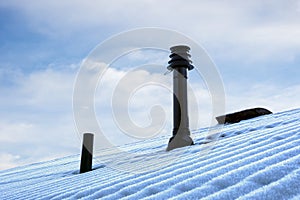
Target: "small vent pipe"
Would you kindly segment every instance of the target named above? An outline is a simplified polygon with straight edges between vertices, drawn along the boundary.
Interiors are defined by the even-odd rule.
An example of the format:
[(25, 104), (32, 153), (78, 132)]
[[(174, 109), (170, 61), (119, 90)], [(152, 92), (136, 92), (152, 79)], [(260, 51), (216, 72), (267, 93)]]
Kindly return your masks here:
[(82, 150), (81, 157), (80, 169), (80, 173), (84, 173), (90, 171), (92, 171), (92, 167), (93, 151), (93, 147), (94, 135), (91, 133), (84, 133), (83, 138)]

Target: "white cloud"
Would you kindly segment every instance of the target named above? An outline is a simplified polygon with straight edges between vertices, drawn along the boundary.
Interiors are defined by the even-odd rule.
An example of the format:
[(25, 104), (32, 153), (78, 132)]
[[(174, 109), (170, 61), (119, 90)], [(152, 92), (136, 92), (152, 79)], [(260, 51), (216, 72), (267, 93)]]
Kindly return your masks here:
[(0, 161), (1, 159), (0, 166), (0, 170), (16, 167), (17, 166), (16, 161), (17, 160), (21, 157), (17, 155), (8, 154), (4, 153), (0, 153)]
[(273, 112), (278, 112), (291, 109), (299, 108), (300, 104), (298, 100), (300, 97), (300, 85), (296, 85), (288, 87), (282, 87), (279, 85), (268, 85), (262, 84), (264, 85), (256, 85), (244, 91), (239, 94), (227, 94), (227, 112), (231, 112), (240, 110), (248, 108), (259, 107), (264, 107), (271, 110)]
[[(13, 79), (13, 83), (5, 83), (0, 86), (0, 90), (5, 92), (6, 95), (2, 95), (0, 100), (2, 109), (0, 116), (0, 148), (2, 153), (6, 155), (18, 155), (18, 160), (14, 159), (16, 157), (7, 157), (6, 164), (2, 164), (2, 168), (40, 161), (46, 158), (79, 153), (80, 147), (78, 137), (74, 129), (72, 110), (72, 99), (73, 83), (75, 76), (74, 71), (70, 70), (47, 69), (47, 70), (36, 71), (28, 74), (18, 72), (17, 78)], [(13, 72), (7, 73), (14, 77)]]
[[(299, 46), (299, 20), (300, 14), (297, 10), (299, 7), (299, 1), (294, 0), (284, 1), (263, 1), (257, 0), (248, 2), (242, 1), (235, 1), (231, 2), (223, 1), (191, 1), (187, 2), (182, 0), (164, 1), (151, 0), (145, 1), (128, 0), (120, 2), (116, 1), (82, 1), (78, 0), (68, 1), (37, 1), (31, 0), (24, 3), (14, 0), (7, 2), (2, 2), (2, 5), (17, 7), (26, 13), (32, 24), (38, 29), (48, 29), (55, 34), (68, 32), (69, 33), (85, 30), (99, 32), (98, 28), (109, 26), (123, 27), (125, 29), (133, 28), (141, 26), (155, 26), (169, 28), (181, 31), (196, 39), (200, 43), (204, 43), (209, 45), (226, 44), (226, 46), (234, 46), (241, 51), (245, 45), (252, 50), (260, 51), (260, 47), (269, 46), (269, 50), (274, 50), (274, 46), (279, 52), (281, 45), (294, 48)], [(180, 14), (176, 11), (180, 8)], [(255, 42), (255, 46), (251, 45)]]
[(0, 143), (10, 143), (14, 144), (19, 143), (23, 141), (28, 138), (28, 134), (26, 135), (25, 133), (31, 133), (34, 125), (32, 124), (22, 122), (20, 123), (11, 123), (0, 121), (0, 135), (1, 135), (0, 139)]
[[(162, 108), (166, 114), (166, 116), (156, 115), (154, 117), (155, 121), (162, 122), (166, 120), (169, 122), (165, 117), (170, 118), (170, 111), (168, 107), (166, 110), (166, 102), (170, 104), (171, 99), (168, 95), (168, 91), (163, 87), (167, 87), (171, 86), (161, 72), (161, 74), (154, 73), (150, 73), (144, 69), (137, 69), (133, 71), (126, 71), (109, 68), (102, 80), (97, 90), (96, 97), (96, 108), (98, 120), (102, 128), (104, 133), (109, 139), (113, 140), (112, 142), (118, 145), (132, 141), (134, 141), (132, 137), (124, 137), (120, 131), (123, 130), (136, 137), (146, 137), (147, 133), (154, 132), (161, 128), (161, 124), (156, 128), (155, 124), (148, 128), (151, 122), (150, 118), (150, 109), (158, 105)], [(143, 126), (146, 126), (143, 131), (139, 131)], [(112, 106), (114, 110), (117, 113), (113, 113)]]

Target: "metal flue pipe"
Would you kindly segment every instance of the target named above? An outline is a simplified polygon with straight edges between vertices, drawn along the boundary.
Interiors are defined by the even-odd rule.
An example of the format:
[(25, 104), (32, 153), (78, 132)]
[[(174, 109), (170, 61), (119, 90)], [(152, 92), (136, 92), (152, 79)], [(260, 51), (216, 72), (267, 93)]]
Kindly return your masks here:
[(190, 47), (183, 45), (175, 46), (170, 48), (171, 54), (169, 57), (172, 59), (167, 63), (169, 64), (168, 69), (173, 71), (173, 135), (170, 139), (168, 144), (167, 151), (177, 148), (192, 145), (193, 141), (190, 135), (188, 113), (187, 90), (187, 70), (191, 70), (194, 68), (191, 64), (192, 62), (189, 58), (191, 57), (189, 53)]
[(94, 135), (91, 133), (84, 133), (83, 138), (82, 151), (81, 158), (80, 169), (80, 173), (84, 173), (92, 170), (93, 151), (93, 147)]

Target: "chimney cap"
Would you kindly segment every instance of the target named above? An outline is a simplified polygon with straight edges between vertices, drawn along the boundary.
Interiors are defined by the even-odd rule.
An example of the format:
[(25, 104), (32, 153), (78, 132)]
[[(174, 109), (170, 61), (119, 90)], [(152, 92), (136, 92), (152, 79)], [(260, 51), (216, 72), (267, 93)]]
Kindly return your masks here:
[(195, 67), (194, 66), (190, 64), (193, 62), (189, 59), (191, 56), (188, 52), (190, 49), (190, 47), (185, 45), (177, 45), (170, 48), (171, 52), (171, 54), (169, 57), (172, 59), (167, 63), (169, 64), (168, 68), (173, 68), (183, 67), (189, 69), (187, 70), (191, 70)]
[(171, 53), (178, 53), (176, 54), (181, 53), (187, 53), (190, 49), (190, 47), (186, 45), (178, 45), (170, 47)]

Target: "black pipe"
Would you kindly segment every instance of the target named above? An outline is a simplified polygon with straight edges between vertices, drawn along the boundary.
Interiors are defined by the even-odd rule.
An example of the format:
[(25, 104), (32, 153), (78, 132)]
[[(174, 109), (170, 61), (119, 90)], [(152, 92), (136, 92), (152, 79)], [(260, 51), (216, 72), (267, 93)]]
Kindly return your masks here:
[(93, 152), (93, 145), (94, 135), (91, 133), (84, 133), (83, 138), (82, 152), (81, 156), (80, 173), (84, 173), (92, 170), (92, 166)]
[(173, 136), (170, 138), (167, 150), (172, 150), (172, 149), (190, 145), (194, 143), (190, 136), (188, 117), (187, 91), (187, 70), (191, 70), (194, 68), (192, 64), (191, 66), (190, 54), (187, 52), (191, 49), (187, 46), (182, 45), (178, 46), (170, 47), (171, 53), (169, 57), (172, 59), (168, 62), (169, 66), (167, 68), (173, 70)]

